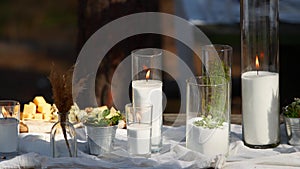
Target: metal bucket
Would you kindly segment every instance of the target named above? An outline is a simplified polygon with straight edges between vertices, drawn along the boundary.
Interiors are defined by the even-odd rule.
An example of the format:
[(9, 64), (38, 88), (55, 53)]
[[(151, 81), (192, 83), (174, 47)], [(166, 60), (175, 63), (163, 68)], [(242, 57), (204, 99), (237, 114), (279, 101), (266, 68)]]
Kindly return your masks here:
[(87, 125), (85, 126), (86, 130), (88, 143), (90, 154), (95, 155), (99, 155), (110, 152), (113, 148), (113, 144), (115, 137), (117, 126), (99, 127), (89, 126)]
[(292, 145), (296, 145), (299, 146), (300, 144), (300, 118), (290, 118), (284, 117), (285, 121), (286, 132), (288, 139), (288, 144)]

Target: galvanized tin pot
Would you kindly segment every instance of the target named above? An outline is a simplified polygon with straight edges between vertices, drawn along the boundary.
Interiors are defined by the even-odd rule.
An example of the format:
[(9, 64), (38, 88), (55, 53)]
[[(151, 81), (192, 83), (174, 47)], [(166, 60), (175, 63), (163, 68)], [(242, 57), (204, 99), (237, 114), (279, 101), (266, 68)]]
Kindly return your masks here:
[(86, 130), (88, 143), (90, 154), (95, 155), (100, 155), (105, 153), (109, 153), (113, 148), (113, 144), (115, 137), (117, 126), (99, 127), (91, 126), (87, 125), (85, 126)]
[(296, 145), (299, 146), (300, 144), (300, 118), (289, 118), (284, 116), (286, 131), (286, 132), (288, 139), (288, 144), (292, 145)]

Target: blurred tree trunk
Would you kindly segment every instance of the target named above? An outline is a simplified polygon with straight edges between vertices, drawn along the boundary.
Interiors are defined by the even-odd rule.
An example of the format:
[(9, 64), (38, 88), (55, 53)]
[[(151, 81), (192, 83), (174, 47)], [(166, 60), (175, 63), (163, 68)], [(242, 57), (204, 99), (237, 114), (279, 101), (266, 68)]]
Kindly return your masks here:
[[(120, 17), (135, 13), (142, 12), (156, 12), (159, 8), (158, 4), (158, 0), (78, 0), (79, 4), (78, 9), (78, 29), (79, 27), (77, 46), (77, 52), (79, 53), (84, 43), (88, 40), (90, 36), (100, 28), (106, 24)], [(150, 47), (161, 48), (161, 39), (159, 35), (147, 34), (143, 35), (138, 35), (128, 38), (117, 44), (110, 50), (104, 58), (100, 65), (101, 71), (97, 73), (96, 88), (96, 93), (98, 105), (104, 105), (113, 106), (110, 89), (111, 80), (115, 69), (118, 65), (125, 57), (129, 55), (132, 50), (139, 48)], [(132, 27), (129, 27), (125, 29), (132, 29)], [(89, 95), (89, 93), (84, 93)]]

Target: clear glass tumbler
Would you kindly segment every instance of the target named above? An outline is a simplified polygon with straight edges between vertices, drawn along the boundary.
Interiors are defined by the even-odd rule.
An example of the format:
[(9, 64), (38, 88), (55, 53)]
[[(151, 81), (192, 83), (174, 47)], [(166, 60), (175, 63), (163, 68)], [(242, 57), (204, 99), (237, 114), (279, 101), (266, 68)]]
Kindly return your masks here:
[(14, 154), (17, 154), (18, 148), (18, 138), (19, 130), (20, 110), (20, 105), (18, 101), (10, 100), (1, 100), (0, 103), (0, 152), (1, 152), (3, 156), (10, 156)]
[(193, 77), (187, 80), (187, 105), (186, 138), (186, 147), (192, 150), (197, 151), (211, 157), (220, 154), (226, 155), (228, 152), (230, 129), (230, 120), (229, 99), (230, 95), (229, 93), (227, 80), (221, 76), (201, 76), (199, 77)]
[(153, 106), (150, 104), (146, 104), (138, 106), (134, 106), (133, 104), (128, 104), (125, 106), (126, 116), (127, 127), (128, 145), (128, 152), (133, 156), (137, 156), (150, 157), (151, 155), (151, 142), (152, 120), (152, 114)]

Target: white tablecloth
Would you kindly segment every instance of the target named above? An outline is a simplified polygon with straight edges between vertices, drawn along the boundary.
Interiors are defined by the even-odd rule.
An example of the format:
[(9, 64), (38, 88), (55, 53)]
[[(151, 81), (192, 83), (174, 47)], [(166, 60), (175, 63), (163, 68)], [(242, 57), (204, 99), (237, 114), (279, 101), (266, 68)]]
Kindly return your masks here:
[(287, 145), (286, 138), (283, 125), (281, 126), (282, 144), (275, 148), (271, 149), (251, 149), (245, 146), (242, 141), (241, 125), (231, 125), (231, 136), (229, 157), (219, 156), (211, 160), (199, 153), (189, 150), (185, 148), (185, 126), (177, 127), (164, 126), (163, 148), (161, 153), (153, 154), (150, 159), (140, 158), (131, 158), (126, 151), (127, 139), (125, 129), (118, 129), (117, 131), (114, 150), (110, 154), (106, 154), (98, 157), (87, 154), (87, 147), (84, 141), (85, 138), (84, 129), (77, 129), (78, 138), (83, 141), (79, 141), (78, 146), (78, 158), (51, 158), (50, 153), (49, 134), (21, 134), (19, 147), (21, 155), (11, 159), (0, 162), (0, 168), (19, 168), (23, 167), (28, 168), (111, 168), (175, 168), (203, 168), (207, 167), (230, 168), (296, 168), (300, 167), (300, 147)]

